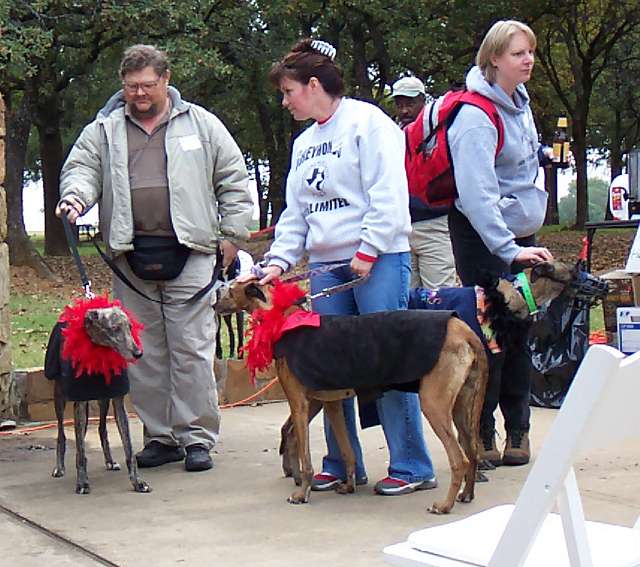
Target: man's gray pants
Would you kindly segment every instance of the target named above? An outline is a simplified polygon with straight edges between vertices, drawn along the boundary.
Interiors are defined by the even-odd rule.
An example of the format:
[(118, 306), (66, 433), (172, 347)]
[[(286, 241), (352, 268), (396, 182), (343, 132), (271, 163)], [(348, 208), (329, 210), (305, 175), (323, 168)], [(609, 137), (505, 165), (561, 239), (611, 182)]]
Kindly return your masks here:
[(215, 263), (215, 256), (192, 251), (181, 274), (173, 280), (158, 282), (141, 280), (133, 274), (124, 256), (116, 258), (117, 265), (137, 288), (151, 298), (164, 301), (162, 305), (148, 300), (137, 294), (115, 276), (113, 280), (113, 295), (143, 323), (144, 329), (141, 335), (144, 354), (136, 363), (129, 366), (131, 400), (144, 426), (144, 445), (154, 440), (169, 446), (184, 446), (202, 444), (210, 450), (217, 441), (220, 423), (220, 413), (213, 367), (215, 332), (215, 320), (212, 305), (214, 296), (211, 292), (193, 303), (176, 305), (170, 304), (187, 299), (211, 281)]

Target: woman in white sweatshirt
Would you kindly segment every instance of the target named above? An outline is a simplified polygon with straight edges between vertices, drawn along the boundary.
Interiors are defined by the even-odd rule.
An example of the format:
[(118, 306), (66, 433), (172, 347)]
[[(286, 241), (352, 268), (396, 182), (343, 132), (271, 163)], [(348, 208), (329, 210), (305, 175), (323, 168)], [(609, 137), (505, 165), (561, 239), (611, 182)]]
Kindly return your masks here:
[[(358, 314), (407, 308), (410, 275), (408, 194), (404, 166), (404, 140), (401, 130), (378, 108), (368, 103), (343, 97), (342, 73), (334, 62), (335, 49), (326, 42), (305, 40), (297, 44), (271, 71), (270, 78), (283, 94), (283, 104), (298, 121), (315, 121), (295, 140), (286, 190), (287, 207), (277, 223), (274, 243), (266, 257), (265, 282), (281, 275), (297, 263), (305, 251), (309, 254), (311, 268), (330, 263), (344, 262), (346, 266), (311, 277), (311, 292), (352, 280), (354, 276), (370, 276), (363, 284), (330, 297), (314, 300), (313, 309), (321, 314)], [(425, 442), (417, 394), (391, 391), (378, 400), (373, 408), (360, 407), (361, 423), (366, 426), (382, 423), (390, 454), (389, 476), (375, 484), (376, 493), (387, 495), (404, 494), (437, 486), (432, 464)], [(325, 435), (328, 447), (321, 472), (314, 477), (311, 490), (331, 490), (347, 476), (334, 435), (325, 418)], [(354, 401), (345, 400), (344, 408), (350, 439), (356, 455), (356, 477), (358, 484), (365, 484), (367, 479), (356, 429)]]
[[(534, 184), (539, 169), (538, 156), (539, 142), (524, 83), (530, 79), (534, 63), (536, 39), (532, 30), (523, 23), (511, 20), (496, 22), (486, 35), (477, 54), (476, 64), (466, 76), (466, 88), (490, 99), (495, 105), (504, 129), (504, 145), (496, 157), (498, 131), (485, 112), (470, 105), (463, 106), (448, 130), (448, 142), (459, 196), (449, 214), (449, 224), (457, 271), (464, 286), (476, 285), (488, 271), (496, 275), (521, 272), (525, 267), (553, 258), (549, 250), (535, 245), (535, 232), (543, 225), (548, 195)], [(522, 465), (529, 461), (530, 455), (528, 436), (529, 424), (530, 362), (524, 347), (491, 356), (489, 381), (481, 419), (481, 436), (484, 447), (483, 458), (494, 464)], [(495, 424), (494, 413), (498, 403), (505, 419), (506, 445), (503, 454), (497, 451), (494, 433)]]

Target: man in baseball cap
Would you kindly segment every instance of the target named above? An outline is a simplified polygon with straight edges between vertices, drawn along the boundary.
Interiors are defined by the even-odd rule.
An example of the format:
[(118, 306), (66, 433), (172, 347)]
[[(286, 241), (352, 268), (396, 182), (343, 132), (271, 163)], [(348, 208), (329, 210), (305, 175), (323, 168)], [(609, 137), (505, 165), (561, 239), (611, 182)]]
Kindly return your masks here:
[(422, 81), (416, 77), (409, 76), (401, 78), (393, 84), (392, 91), (396, 109), (396, 119), (403, 128), (415, 120), (421, 110), (424, 106), (426, 100), (425, 87)]

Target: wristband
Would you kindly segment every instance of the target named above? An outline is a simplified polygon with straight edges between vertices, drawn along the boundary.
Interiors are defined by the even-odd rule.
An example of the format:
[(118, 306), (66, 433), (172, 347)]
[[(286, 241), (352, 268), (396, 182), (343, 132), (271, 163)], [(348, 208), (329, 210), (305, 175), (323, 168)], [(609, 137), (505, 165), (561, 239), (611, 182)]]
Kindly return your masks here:
[(377, 261), (377, 257), (371, 256), (360, 251), (355, 252), (355, 257), (363, 261), (371, 263), (375, 263)]

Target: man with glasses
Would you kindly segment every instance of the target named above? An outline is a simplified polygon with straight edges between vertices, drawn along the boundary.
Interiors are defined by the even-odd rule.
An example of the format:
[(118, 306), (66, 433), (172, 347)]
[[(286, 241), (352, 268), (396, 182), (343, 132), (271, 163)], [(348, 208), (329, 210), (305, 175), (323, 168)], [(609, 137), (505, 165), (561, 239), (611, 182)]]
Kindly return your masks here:
[[(56, 212), (73, 222), (96, 203), (100, 205), (100, 230), (113, 260), (131, 283), (154, 302), (140, 296), (117, 277), (113, 282), (114, 295), (141, 320), (145, 327), (142, 336), (144, 356), (129, 368), (132, 401), (144, 425), (144, 449), (136, 455), (139, 467), (151, 467), (185, 459), (185, 469), (193, 472), (212, 468), (211, 450), (218, 437), (220, 419), (213, 367), (215, 327), (211, 292), (194, 302), (184, 302), (211, 281), (216, 259), (216, 247), (219, 243), (226, 266), (234, 259), (237, 250), (233, 242), (247, 237), (253, 206), (247, 185), (248, 178), (243, 156), (232, 137), (219, 119), (201, 107), (184, 101), (177, 90), (169, 85), (170, 71), (166, 55), (151, 45), (134, 45), (125, 51), (120, 68), (123, 88), (108, 101), (95, 120), (84, 129), (67, 158), (61, 174), (61, 198)], [(174, 249), (182, 261), (174, 263), (174, 270), (158, 277), (141, 275), (137, 259), (143, 242), (162, 243), (162, 250), (169, 249), (170, 264)]]

